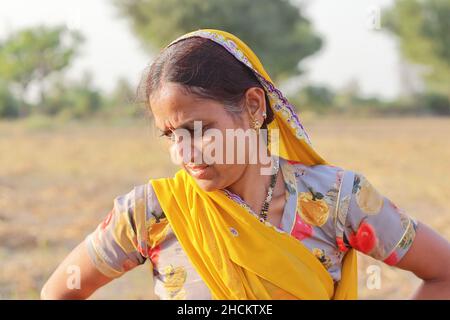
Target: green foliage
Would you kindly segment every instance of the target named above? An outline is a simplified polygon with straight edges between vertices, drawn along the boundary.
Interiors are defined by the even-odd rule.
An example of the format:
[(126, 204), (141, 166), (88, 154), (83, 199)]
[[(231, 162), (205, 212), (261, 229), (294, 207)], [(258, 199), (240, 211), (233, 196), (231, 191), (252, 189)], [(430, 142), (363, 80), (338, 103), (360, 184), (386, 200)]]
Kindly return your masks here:
[(308, 86), (303, 89), (303, 93), (307, 102), (308, 103), (314, 106), (324, 107), (328, 107), (332, 106), (334, 98), (334, 94), (329, 88), (322, 86), (310, 86), (312, 85)]
[(10, 91), (6, 84), (1, 82), (0, 83), (0, 118), (14, 118), (19, 116), (19, 103), (17, 100)]
[(448, 96), (438, 94), (434, 93), (429, 93), (424, 95), (419, 99), (419, 100), (421, 104), (425, 109), (430, 111), (431, 113), (439, 115), (450, 115), (450, 100)]
[(329, 87), (313, 85), (309, 85), (304, 87), (295, 94), (288, 98), (300, 111), (307, 110), (313, 111), (317, 113), (324, 113), (331, 110), (335, 105), (335, 93), (328, 88)]
[(81, 81), (77, 82), (59, 81), (52, 86), (52, 90), (50, 91), (45, 105), (42, 110), (43, 113), (49, 115), (61, 115), (67, 118), (82, 118), (90, 116), (97, 112), (102, 106), (102, 94), (91, 85), (90, 75), (85, 75)]
[(202, 28), (220, 29), (233, 33), (243, 40), (252, 48), (262, 61), (267, 70), (276, 81), (301, 73), (298, 65), (301, 60), (319, 50), (322, 45), (322, 41), (314, 32), (310, 22), (302, 14), (300, 8), (285, 0), (183, 0), (112, 0), (118, 9), (120, 14), (126, 17), (130, 21), (133, 30), (139, 38), (150, 50), (157, 52), (175, 38), (187, 32)]
[(45, 104), (45, 86), (47, 78), (51, 75), (65, 69), (72, 61), (78, 52), (79, 46), (83, 42), (83, 38), (79, 33), (69, 30), (65, 27), (61, 26), (52, 27), (44, 26), (39, 26), (21, 30), (17, 32), (10, 34), (8, 38), (0, 44), (0, 72), (3, 81), (7, 81), (11, 85), (17, 86), (21, 91), (20, 97), (23, 99), (30, 85), (34, 84), (40, 89), (41, 99), (41, 104)]
[(145, 108), (144, 106), (140, 105), (140, 101), (136, 101), (136, 90), (125, 78), (120, 78), (117, 83), (112, 93), (110, 94), (104, 107), (104, 112), (111, 116), (124, 117), (134, 117), (141, 116)]
[(401, 52), (405, 58), (416, 64), (422, 65), (427, 67), (423, 75), (427, 84), (428, 90), (450, 96), (450, 1), (446, 0), (397, 0), (392, 7), (386, 10), (383, 14), (383, 26), (390, 32), (396, 35), (398, 39)]

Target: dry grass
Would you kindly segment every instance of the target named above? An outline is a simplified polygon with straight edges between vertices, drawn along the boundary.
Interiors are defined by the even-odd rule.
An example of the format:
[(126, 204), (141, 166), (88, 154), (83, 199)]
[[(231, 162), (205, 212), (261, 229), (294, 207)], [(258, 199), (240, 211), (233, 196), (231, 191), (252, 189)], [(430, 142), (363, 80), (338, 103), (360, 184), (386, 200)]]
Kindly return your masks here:
[[(135, 185), (146, 183), (149, 178), (171, 175), (176, 169), (171, 165), (167, 155), (146, 121), (110, 124), (96, 123), (37, 126), (20, 122), (14, 123), (0, 122), (0, 299), (36, 298), (44, 281), (67, 253), (93, 229), (110, 209), (114, 197), (130, 190)], [(305, 125), (316, 148), (325, 159), (337, 165), (364, 173), (378, 189), (411, 215), (428, 224), (447, 238), (450, 239), (450, 209), (448, 205), (450, 196), (450, 174), (447, 170), (450, 162), (450, 119), (438, 118), (403, 119), (317, 119), (307, 117)], [(412, 274), (392, 268), (366, 257), (360, 256), (360, 295), (362, 299), (380, 298), (384, 299), (407, 298), (420, 282)], [(147, 265), (133, 271), (98, 291), (93, 298), (152, 299), (151, 277)], [(381, 266), (382, 285), (380, 290), (368, 290), (365, 284), (367, 279), (366, 266), (373, 264)]]

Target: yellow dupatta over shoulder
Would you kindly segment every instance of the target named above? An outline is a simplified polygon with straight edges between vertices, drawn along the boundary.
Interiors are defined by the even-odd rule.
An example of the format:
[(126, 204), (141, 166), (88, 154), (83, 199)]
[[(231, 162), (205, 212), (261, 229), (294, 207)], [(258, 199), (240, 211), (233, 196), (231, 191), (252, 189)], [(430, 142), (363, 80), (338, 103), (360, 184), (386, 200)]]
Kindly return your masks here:
[[(343, 261), (341, 280), (335, 289), (333, 280), (328, 272), (316, 257), (297, 239), (267, 222), (263, 223), (220, 190), (206, 192), (198, 186), (195, 180), (184, 169), (180, 169), (172, 178), (151, 179), (150, 181), (160, 204), (178, 240), (195, 268), (211, 291), (214, 299), (258, 299), (262, 300), (279, 299), (357, 299), (357, 263), (355, 249), (349, 249)], [(329, 164), (313, 150), (311, 143), (292, 106), (275, 86), (256, 55), (247, 45), (234, 35), (223, 31), (211, 29), (202, 29), (185, 34), (171, 42), (170, 45), (184, 38), (197, 36), (207, 38), (223, 46), (237, 59), (249, 67), (254, 73), (263, 86), (270, 100), (270, 107), (274, 112), (274, 120), (268, 125), (269, 135), (272, 129), (277, 129), (279, 133), (278, 155), (288, 160), (297, 161), (307, 165)]]

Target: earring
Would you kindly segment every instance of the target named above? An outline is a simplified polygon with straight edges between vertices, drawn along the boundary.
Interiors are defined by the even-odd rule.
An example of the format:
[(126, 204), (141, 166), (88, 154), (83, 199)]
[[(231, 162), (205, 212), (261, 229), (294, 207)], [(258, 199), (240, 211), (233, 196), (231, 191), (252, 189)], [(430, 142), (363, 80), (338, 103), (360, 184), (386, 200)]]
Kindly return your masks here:
[(265, 111), (262, 113), (263, 118), (266, 119), (267, 115)]
[(259, 132), (259, 130), (261, 125), (259, 121), (260, 120), (254, 119), (253, 122), (253, 127), (257, 132), (258, 134)]

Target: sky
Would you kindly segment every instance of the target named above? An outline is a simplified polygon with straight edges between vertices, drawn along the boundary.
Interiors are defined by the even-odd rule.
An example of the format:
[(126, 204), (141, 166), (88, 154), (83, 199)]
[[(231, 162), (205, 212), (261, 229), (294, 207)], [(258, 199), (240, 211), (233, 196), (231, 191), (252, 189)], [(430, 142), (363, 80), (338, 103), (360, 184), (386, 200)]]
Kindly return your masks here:
[[(357, 81), (362, 94), (368, 96), (377, 96), (387, 99), (393, 98), (401, 92), (401, 85), (399, 75), (399, 64), (401, 60), (393, 38), (380, 30), (378, 23), (379, 9), (391, 4), (393, 0), (304, 0), (305, 14), (311, 21), (316, 31), (324, 38), (325, 44), (321, 51), (303, 61), (302, 68), (308, 72), (300, 79), (299, 84), (310, 83), (329, 86), (335, 89), (345, 88), (351, 83)], [(143, 70), (151, 61), (152, 57), (142, 49), (140, 43), (132, 33), (127, 21), (119, 16), (109, 0), (21, 0), (7, 1), (1, 0), (0, 5), (0, 40), (12, 31), (40, 24), (53, 25), (63, 23), (74, 29), (80, 30), (86, 36), (86, 42), (83, 46), (81, 55), (70, 69), (69, 76), (76, 77), (82, 74), (84, 70), (91, 69), (95, 84), (105, 90), (112, 90), (119, 76), (127, 79), (136, 86)]]

